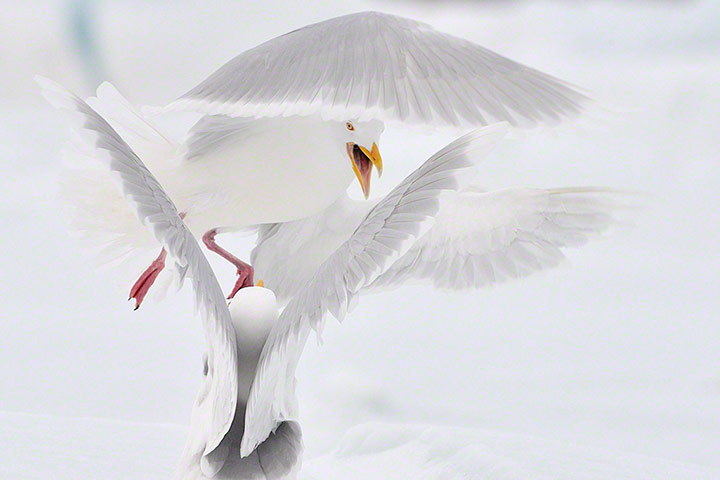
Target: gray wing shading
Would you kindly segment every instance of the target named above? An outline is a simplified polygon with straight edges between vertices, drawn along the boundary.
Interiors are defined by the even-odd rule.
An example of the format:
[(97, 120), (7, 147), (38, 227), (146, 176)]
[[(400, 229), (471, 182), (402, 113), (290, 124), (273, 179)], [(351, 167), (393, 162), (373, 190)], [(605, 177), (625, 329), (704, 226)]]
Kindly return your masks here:
[(599, 188), (581, 188), (549, 189), (516, 187), (501, 190), (486, 192), (469, 189), (444, 196), (434, 226), (368, 288), (376, 288), (397, 285), (408, 282), (423, 281), (437, 287), (455, 289), (477, 288), (526, 275), (558, 265), (565, 259), (562, 248), (582, 245), (615, 223), (613, 213), (623, 206), (620, 192)]
[(375, 12), (365, 12), (338, 17), (304, 27), (266, 42), (235, 57), (190, 91), (164, 108), (165, 111), (184, 110), (243, 117), (261, 117), (320, 114), (323, 118), (344, 121), (351, 118), (416, 123), (476, 126), (504, 120), (514, 125), (531, 125), (541, 122), (555, 122), (566, 116), (577, 114), (587, 99), (566, 83), (549, 75), (520, 64), (473, 43), (435, 30), (428, 25), (406, 18)]
[(280, 305), (285, 305), (289, 299), (302, 289), (304, 285), (323, 262), (348, 239), (373, 207), (377, 200), (371, 201), (366, 200), (360, 201), (351, 200), (347, 195), (341, 195), (334, 204), (316, 215), (293, 221), (276, 224), (264, 225), (258, 229), (257, 242), (251, 254), (251, 263), (255, 268), (256, 278), (262, 279), (267, 287), (273, 290)]
[(239, 144), (252, 135), (259, 129), (267, 128), (268, 119), (255, 119), (222, 115), (206, 115), (191, 127), (180, 149), (180, 155), (186, 161), (192, 161), (204, 157), (207, 153), (227, 146), (234, 143)]
[(275, 431), (248, 456), (241, 458), (239, 450), (239, 438), (235, 435), (240, 432), (231, 431), (216, 452), (227, 447), (229, 451), (223, 464), (214, 470), (214, 465), (202, 465), (202, 461), (198, 461), (198, 455), (189, 455), (182, 459), (177, 475), (177, 480), (197, 480), (211, 478), (215, 480), (236, 480), (240, 479), (265, 480), (295, 479), (301, 466), (302, 442), (302, 434), (299, 424), (295, 422), (282, 422)]
[(208, 424), (208, 439), (204, 452), (207, 457), (218, 446), (232, 424), (237, 404), (237, 356), (235, 335), (225, 297), (211, 268), (197, 242), (180, 217), (174, 204), (154, 177), (140, 159), (110, 125), (84, 101), (50, 80), (36, 77), (46, 99), (56, 107), (70, 111), (81, 123), (81, 131), (95, 150), (94, 156), (111, 171), (125, 197), (139, 219), (153, 234), (174, 260), (182, 278), (190, 278), (194, 289), (196, 306), (201, 316), (208, 346), (208, 375), (212, 378), (207, 398), (213, 403)]
[(310, 331), (321, 332), (325, 315), (329, 312), (340, 321), (355, 304), (359, 290), (370, 284), (411, 247), (414, 242), (428, 230), (439, 207), (438, 197), (444, 192), (458, 188), (457, 174), (474, 165), (470, 159), (472, 152), (497, 142), (506, 134), (507, 124), (500, 124), (474, 131), (452, 143), (434, 155), (402, 182), (372, 209), (347, 241), (338, 248), (320, 267), (313, 277), (285, 308), (264, 346), (250, 394), (246, 415), (246, 428), (241, 447), (241, 455), (249, 455), (282, 421), (295, 420), (294, 389), (294, 376), (297, 363)]

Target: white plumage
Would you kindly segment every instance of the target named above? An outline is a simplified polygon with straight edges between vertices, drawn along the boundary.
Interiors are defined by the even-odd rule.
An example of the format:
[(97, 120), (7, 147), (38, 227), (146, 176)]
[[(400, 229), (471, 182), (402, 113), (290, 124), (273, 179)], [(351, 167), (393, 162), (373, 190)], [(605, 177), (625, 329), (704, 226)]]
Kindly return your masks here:
[(132, 150), (102, 117), (81, 100), (50, 81), (39, 79), (46, 97), (55, 105), (73, 112), (82, 122), (82, 131), (90, 136), (87, 141), (97, 150), (96, 156), (113, 175), (136, 215), (168, 252), (181, 279), (188, 278), (192, 281), (208, 344), (204, 378), (193, 413), (189, 439), (178, 472), (178, 479), (234, 478), (273, 479), (294, 477), (299, 468), (302, 443), (297, 417), (294, 374), (298, 359), (311, 328), (320, 331), (327, 312), (341, 320), (354, 305), (358, 293), (377, 279), (428, 231), (439, 208), (439, 196), (459, 187), (458, 176), (473, 165), (469, 157), (499, 141), (507, 129), (502, 124), (475, 131), (457, 140), (433, 156), (395, 188), (368, 213), (346, 242), (330, 256), (278, 317), (276, 300), (273, 293), (263, 288), (253, 287), (242, 289), (228, 310), (216, 278), (193, 236), (182, 220), (177, 209), (155, 178)]

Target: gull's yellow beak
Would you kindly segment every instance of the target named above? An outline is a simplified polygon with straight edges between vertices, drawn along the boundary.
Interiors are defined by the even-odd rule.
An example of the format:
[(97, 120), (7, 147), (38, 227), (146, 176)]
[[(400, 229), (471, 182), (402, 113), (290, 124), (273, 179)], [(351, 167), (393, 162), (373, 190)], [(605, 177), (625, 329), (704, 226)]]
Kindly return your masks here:
[(369, 197), (370, 189), (370, 176), (373, 165), (377, 168), (379, 178), (382, 174), (383, 169), (382, 158), (376, 143), (373, 143), (371, 150), (351, 142), (347, 142), (346, 146), (348, 155), (351, 161), (355, 173), (361, 186), (364, 195), (366, 199)]
[(365, 147), (358, 145), (360, 149), (372, 163), (378, 171), (378, 175), (379, 179), (382, 176), (383, 168), (382, 158), (376, 143), (373, 143), (371, 151), (368, 151)]

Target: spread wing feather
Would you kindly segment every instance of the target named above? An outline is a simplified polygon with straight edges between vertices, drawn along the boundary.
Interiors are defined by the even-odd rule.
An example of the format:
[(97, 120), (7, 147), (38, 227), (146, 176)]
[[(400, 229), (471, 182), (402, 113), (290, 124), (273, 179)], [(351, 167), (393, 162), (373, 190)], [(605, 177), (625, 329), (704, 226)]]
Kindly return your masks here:
[(374, 119), (415, 123), (475, 126), (501, 121), (524, 125), (557, 121), (562, 117), (578, 113), (588, 99), (566, 83), (549, 75), (520, 64), (473, 43), (435, 30), (428, 25), (406, 18), (375, 12), (364, 12), (334, 18), (287, 33), (240, 54), (187, 93), (167, 106), (165, 110), (190, 110), (215, 115), (263, 117), (319, 114), (327, 120)]
[(238, 392), (236, 339), (227, 304), (216, 277), (197, 242), (180, 217), (175, 206), (152, 174), (128, 145), (110, 125), (84, 101), (52, 81), (37, 76), (36, 80), (43, 90), (43, 95), (55, 106), (72, 112), (81, 123), (81, 131), (90, 146), (95, 149), (93, 156), (103, 163), (113, 174), (124, 196), (141, 222), (149, 229), (174, 260), (182, 278), (190, 278), (194, 289), (196, 305), (201, 316), (208, 345), (208, 377), (212, 378), (209, 395), (213, 402), (207, 442), (204, 455), (208, 455), (218, 446), (230, 427), (235, 413)]
[(550, 189), (517, 187), (487, 192), (469, 189), (444, 197), (433, 227), (368, 288), (385, 287), (410, 282), (425, 281), (437, 287), (454, 289), (477, 288), (526, 275), (555, 266), (565, 259), (562, 248), (582, 245), (609, 227), (614, 221), (613, 213), (622, 205), (619, 192), (600, 188), (581, 188)]

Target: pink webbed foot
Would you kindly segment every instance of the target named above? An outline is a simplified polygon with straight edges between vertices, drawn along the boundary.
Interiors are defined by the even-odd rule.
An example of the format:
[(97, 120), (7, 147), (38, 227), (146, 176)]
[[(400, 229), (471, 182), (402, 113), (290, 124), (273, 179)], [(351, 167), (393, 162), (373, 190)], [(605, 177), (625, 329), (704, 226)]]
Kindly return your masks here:
[(133, 286), (132, 286), (128, 300), (135, 299), (136, 303), (134, 310), (138, 309), (143, 301), (149, 290), (160, 273), (164, 269), (165, 265), (166, 251), (163, 249), (160, 254), (140, 276)]
[(254, 277), (254, 270), (252, 266), (246, 263), (244, 266), (238, 268), (237, 272), (238, 278), (231, 292), (226, 299), (232, 299), (237, 293), (241, 288), (250, 287), (254, 286), (253, 275)]
[(215, 241), (215, 236), (218, 234), (217, 229), (212, 229), (204, 234), (203, 241), (208, 249), (216, 253), (234, 265), (237, 269), (238, 278), (231, 292), (227, 298), (232, 299), (240, 289), (254, 285), (253, 280), (254, 270), (252, 266), (236, 257), (229, 252), (218, 245)]

